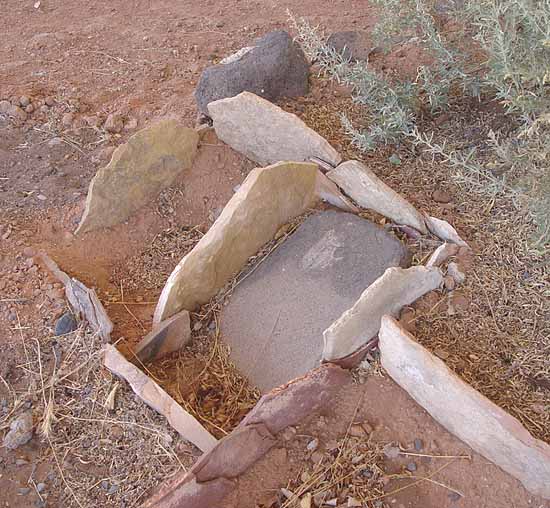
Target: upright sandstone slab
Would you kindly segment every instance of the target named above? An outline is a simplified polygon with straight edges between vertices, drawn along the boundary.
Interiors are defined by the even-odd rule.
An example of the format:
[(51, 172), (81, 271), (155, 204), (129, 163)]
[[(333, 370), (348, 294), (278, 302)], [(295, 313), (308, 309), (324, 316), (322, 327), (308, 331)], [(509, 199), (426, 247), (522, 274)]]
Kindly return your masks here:
[(205, 303), (221, 289), (227, 281), (245, 265), (249, 257), (257, 252), (261, 246), (273, 238), (279, 228), (293, 218), (307, 210), (317, 199), (315, 194), (317, 169), (316, 164), (287, 162), (282, 162), (265, 168), (258, 168), (252, 171), (228, 203), (215, 223), (189, 254), (185, 256), (170, 276), (161, 294), (155, 313), (154, 322), (158, 323), (183, 309), (191, 311), (201, 304)]
[(408, 225), (423, 233), (428, 232), (422, 214), (410, 203), (376, 176), (372, 171), (360, 162), (352, 160), (343, 163), (327, 173), (328, 177), (337, 184), (360, 206), (373, 210), (391, 219), (398, 224)]
[(379, 335), (382, 365), (394, 380), (439, 423), (485, 457), (522, 482), (527, 489), (534, 494), (550, 500), (550, 445), (532, 437), (519, 421), (494, 404), (455, 375), (444, 363), (415, 341), (395, 320), (388, 316), (383, 316)]
[(310, 128), (294, 114), (288, 113), (268, 101), (249, 92), (244, 92), (234, 97), (211, 102), (208, 106), (209, 113), (213, 120), (216, 133), (219, 138), (236, 150), (262, 165), (272, 164), (281, 161), (308, 161), (313, 157), (317, 157), (335, 166), (340, 163), (341, 157), (335, 149), (322, 137)]
[(329, 361), (341, 359), (353, 353), (363, 346), (378, 333), (382, 316), (386, 314), (397, 315), (403, 306), (408, 305), (416, 300), (426, 293), (439, 287), (443, 280), (443, 276), (439, 268), (427, 268), (423, 266), (415, 266), (407, 269), (395, 268), (388, 268), (384, 274), (365, 290), (356, 303), (328, 328), (324, 332), (324, 344), (323, 359)]
[(175, 120), (164, 120), (135, 134), (127, 142), (116, 149), (109, 164), (98, 171), (90, 184), (86, 202), (86, 208), (76, 233), (81, 233), (101, 228), (109, 227), (124, 221), (133, 213), (157, 196), (162, 189), (169, 187), (176, 176), (191, 165), (197, 149), (199, 137), (196, 131), (179, 125)]

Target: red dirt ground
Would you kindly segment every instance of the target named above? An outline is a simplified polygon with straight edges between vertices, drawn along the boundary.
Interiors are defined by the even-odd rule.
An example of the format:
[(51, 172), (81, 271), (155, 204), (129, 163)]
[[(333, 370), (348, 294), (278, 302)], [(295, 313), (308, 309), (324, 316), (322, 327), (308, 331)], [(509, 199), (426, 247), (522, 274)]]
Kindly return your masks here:
[[(118, 227), (77, 238), (72, 234), (81, 215), (88, 184), (98, 167), (108, 160), (113, 147), (126, 140), (132, 131), (111, 135), (90, 126), (87, 117), (105, 119), (109, 113), (119, 113), (127, 120), (136, 118), (139, 128), (162, 116), (175, 116), (188, 127), (195, 124), (196, 110), (192, 93), (202, 69), (268, 31), (286, 27), (286, 9), (336, 30), (370, 28), (374, 22), (373, 9), (363, 0), (324, 2), (319, 0), (261, 1), (240, 0), (192, 2), (160, 0), (107, 1), (57, 0), (3, 0), (0, 54), (0, 100), (29, 96), (36, 108), (24, 124), (0, 120), (0, 293), (0, 344), (3, 350), (0, 371), (4, 379), (18, 389), (24, 381), (13, 366), (23, 364), (16, 319), (31, 327), (38, 324), (52, 327), (63, 306), (58, 297), (47, 298), (46, 312), (36, 312), (45, 291), (57, 290), (52, 280), (34, 283), (22, 253), (25, 247), (46, 250), (66, 271), (97, 290), (115, 324), (114, 339), (123, 337), (132, 345), (150, 326), (154, 304), (164, 281), (164, 272), (152, 270), (149, 289), (132, 284), (132, 272), (124, 273), (125, 261), (142, 254), (161, 233), (183, 226), (206, 231), (253, 165), (211, 136), (205, 140), (192, 170), (182, 176), (167, 194)], [(548, 507), (527, 494), (520, 484), (477, 456), (471, 464), (456, 463), (440, 480), (464, 491), (466, 498), (453, 504), (441, 488), (427, 483), (390, 500), (391, 505), (424, 508), (497, 507), (534, 508)], [(415, 436), (434, 444), (430, 451), (451, 454), (467, 449), (446, 433), (388, 380), (369, 380), (375, 401), (362, 404), (361, 415), (374, 423), (380, 440), (410, 442)], [(15, 453), (0, 449), (0, 505), (16, 508), (31, 506), (37, 498), (17, 496), (18, 488), (26, 484), (31, 466), (16, 466), (14, 457), (24, 457), (31, 465), (44, 447), (37, 437)], [(269, 478), (271, 488), (281, 488), (300, 466), (280, 459), (275, 450), (241, 481), (237, 497), (231, 500), (231, 507), (254, 507), (252, 491), (258, 478)], [(342, 432), (358, 392), (353, 387), (330, 415), (333, 432)], [(120, 305), (106, 303), (120, 294), (121, 281), (125, 300), (154, 303), (132, 307), (133, 317)], [(164, 251), (164, 263), (172, 268), (181, 259), (181, 253)], [(65, 113), (74, 113), (71, 125), (62, 124)], [(46, 98), (54, 98), (54, 106), (41, 108)], [(30, 305), (4, 299), (29, 298)], [(46, 505), (58, 506), (53, 495)], [(53, 464), (40, 463), (45, 472)], [(0, 384), (2, 398), (9, 396)], [(322, 102), (330, 97), (316, 95)]]

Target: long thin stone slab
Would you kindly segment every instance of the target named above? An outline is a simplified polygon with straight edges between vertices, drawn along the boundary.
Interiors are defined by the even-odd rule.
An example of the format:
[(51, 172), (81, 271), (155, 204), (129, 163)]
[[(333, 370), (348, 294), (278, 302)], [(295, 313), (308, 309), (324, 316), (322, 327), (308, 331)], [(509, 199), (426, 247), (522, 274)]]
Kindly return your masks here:
[(116, 149), (109, 164), (97, 172), (90, 184), (84, 214), (75, 233), (82, 233), (119, 224), (158, 195), (161, 190), (169, 186), (180, 172), (191, 166), (198, 147), (199, 136), (196, 131), (182, 126), (172, 119), (159, 122), (133, 135), (127, 142)]
[(232, 359), (241, 372), (264, 392), (304, 374), (320, 363), (323, 350), (323, 331), (344, 311), (353, 305), (364, 290), (390, 267), (404, 264), (407, 260), (407, 249), (397, 238), (372, 222), (352, 214), (329, 210), (308, 217), (294, 233), (233, 290), (228, 305), (224, 307), (221, 318), (222, 337), (230, 346)]
[(270, 102), (250, 92), (244, 92), (234, 97), (211, 102), (208, 106), (209, 113), (213, 120), (214, 128), (218, 137), (237, 151), (262, 165), (272, 164), (281, 161), (308, 161), (314, 157), (318, 158), (335, 166), (341, 162), (341, 155), (322, 137), (310, 128), (294, 114), (288, 113)]
[(166, 417), (169, 423), (182, 437), (196, 446), (203, 452), (207, 452), (214, 448), (217, 442), (216, 438), (209, 433), (193, 416), (186, 411), (159, 386), (138, 368), (127, 360), (114, 346), (109, 344), (105, 346), (104, 366), (114, 374), (126, 380), (136, 395), (157, 412)]
[(344, 312), (323, 334), (325, 344), (322, 358), (327, 361), (334, 361), (345, 357), (353, 353), (363, 346), (378, 333), (382, 316), (387, 314), (396, 316), (403, 306), (410, 304), (428, 292), (437, 288), (442, 284), (444, 274), (437, 268), (429, 268), (422, 266), (415, 266), (407, 269), (395, 268), (388, 268), (383, 275), (367, 288), (353, 306)]
[(305, 211), (317, 201), (316, 190), (317, 165), (309, 163), (282, 162), (263, 168), (258, 168), (252, 171), (238, 190), (233, 196), (209, 231), (178, 265), (170, 276), (161, 294), (154, 316), (155, 324), (182, 310), (192, 311), (199, 305), (208, 302), (225, 284), (234, 275), (245, 265), (249, 257), (257, 253), (260, 247), (272, 239), (280, 227)]
[(382, 366), (401, 387), (439, 423), (489, 460), (522, 482), (531, 493), (550, 499), (550, 445), (534, 438), (521, 424), (518, 420), (493, 403), (455, 375), (444, 363), (415, 341), (413, 337), (401, 327), (398, 322), (389, 316), (383, 316), (379, 335)]
[(333, 181), (347, 193), (358, 205), (375, 211), (391, 219), (398, 224), (410, 226), (423, 233), (428, 232), (422, 214), (404, 198), (381, 180), (367, 167), (359, 161), (351, 160), (343, 163), (327, 173), (327, 177)]

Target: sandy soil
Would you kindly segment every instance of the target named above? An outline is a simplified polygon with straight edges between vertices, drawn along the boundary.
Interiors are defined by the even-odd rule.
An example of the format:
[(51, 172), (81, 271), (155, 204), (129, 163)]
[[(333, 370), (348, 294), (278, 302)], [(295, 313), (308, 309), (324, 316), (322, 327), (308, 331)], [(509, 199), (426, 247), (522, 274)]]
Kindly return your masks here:
[[(174, 116), (187, 126), (195, 125), (196, 110), (192, 93), (202, 69), (270, 30), (286, 27), (286, 9), (336, 30), (370, 28), (374, 22), (373, 10), (364, 0), (325, 2), (319, 0), (287, 1), (210, 0), (203, 2), (42, 0), (4, 0), (0, 52), (0, 99), (15, 101), (27, 95), (35, 110), (26, 114), (26, 120), (12, 122), (0, 117), (0, 317), (1, 431), (8, 427), (12, 390), (23, 394), (27, 388), (25, 344), (50, 337), (57, 318), (67, 308), (58, 284), (36, 267), (31, 256), (43, 248), (62, 268), (91, 287), (95, 287), (115, 325), (113, 336), (123, 349), (133, 346), (150, 327), (155, 302), (167, 274), (208, 228), (254, 165), (210, 135), (204, 140), (194, 166), (157, 199), (121, 226), (76, 238), (72, 234), (80, 218), (89, 181), (99, 167), (107, 162), (113, 150), (137, 129), (163, 116)], [(343, 434), (359, 401), (359, 416), (376, 428), (372, 440), (408, 444), (420, 437), (431, 455), (471, 454), (470, 450), (439, 427), (388, 379), (370, 378), (365, 392), (360, 385), (349, 386), (321, 429), (315, 417), (296, 433), (319, 436), (321, 443)], [(448, 488), (426, 482), (383, 500), (388, 506), (433, 508), (488, 507), (540, 508), (550, 506), (529, 496), (519, 483), (474, 454), (472, 461), (456, 460), (436, 479), (465, 494), (461, 499), (450, 498)], [(13, 507), (74, 505), (71, 497), (60, 500), (65, 487), (47, 442), (37, 436), (15, 452), (0, 449), (0, 505)], [(278, 490), (310, 463), (299, 438), (281, 444), (244, 477), (227, 507), (271, 506), (265, 489)], [(299, 114), (313, 102), (323, 104), (341, 97), (341, 90), (316, 83), (309, 98), (292, 106)], [(108, 134), (100, 125), (110, 113), (121, 114), (127, 127), (119, 134)], [(392, 54), (385, 63), (407, 72), (415, 60)], [(418, 460), (418, 470), (429, 475), (442, 459)], [(132, 506), (144, 496), (140, 494), (126, 504), (101, 497), (104, 506)], [(403, 469), (403, 459), (385, 464), (387, 474)], [(46, 495), (39, 495), (29, 479), (47, 484)], [(188, 449), (177, 454), (185, 467), (193, 457)], [(403, 182), (409, 198), (415, 201), (414, 183)], [(402, 485), (403, 480), (386, 483), (388, 492)], [(135, 302), (129, 312), (119, 301)], [(39, 400), (29, 400), (30, 407), (39, 408)]]

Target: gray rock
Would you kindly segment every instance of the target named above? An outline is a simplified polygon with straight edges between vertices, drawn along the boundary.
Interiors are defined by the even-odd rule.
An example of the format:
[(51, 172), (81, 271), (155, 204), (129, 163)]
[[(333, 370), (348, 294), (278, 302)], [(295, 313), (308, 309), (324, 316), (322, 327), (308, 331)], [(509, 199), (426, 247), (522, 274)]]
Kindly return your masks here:
[(415, 462), (411, 462), (407, 464), (406, 469), (411, 472), (415, 472), (417, 470), (417, 466)]
[(396, 459), (400, 454), (400, 450), (398, 447), (390, 445), (386, 445), (383, 450), (384, 455), (389, 459)]
[(212, 102), (208, 106), (218, 138), (248, 158), (262, 165), (268, 165), (283, 161), (307, 162), (316, 157), (336, 167), (340, 162), (342, 156), (321, 136), (309, 127), (296, 115), (286, 112), (270, 102), (250, 92), (243, 92), (236, 96)]
[(18, 494), (22, 496), (25, 496), (29, 494), (31, 490), (31, 489), (27, 487), (23, 487), (18, 489)]
[(281, 97), (292, 97), (305, 95), (308, 91), (308, 81), (309, 65), (302, 50), (293, 40), (287, 32), (281, 31), (275, 31), (267, 34), (255, 42), (252, 48), (247, 51), (238, 52), (236, 56), (228, 58), (225, 63), (209, 67), (202, 74), (196, 89), (195, 95), (199, 110), (204, 114), (208, 115), (207, 105), (213, 101), (234, 96), (244, 91), (250, 91), (271, 101), (275, 100)]
[(289, 239), (276, 250), (248, 277), (237, 287), (222, 314), (222, 334), (231, 347), (231, 357), (244, 374), (264, 392), (304, 374), (320, 362), (323, 345), (322, 331), (355, 302), (362, 292), (389, 267), (397, 266), (406, 260), (406, 249), (397, 239), (369, 221), (348, 213), (332, 211), (324, 211), (308, 218)]
[(333, 33), (327, 40), (327, 45), (333, 48), (342, 55), (346, 60), (356, 60), (367, 61), (369, 56), (375, 49), (369, 36), (366, 32), (352, 31), (342, 31)]
[(421, 439), (417, 438), (414, 441), (414, 449), (417, 451), (421, 451), (423, 448), (423, 443)]
[(41, 482), (36, 485), (36, 488), (39, 493), (43, 492), (46, 488), (46, 484)]
[(67, 334), (72, 332), (76, 330), (78, 326), (77, 322), (72, 313), (66, 312), (58, 319), (56, 323), (54, 332), (55, 336), (59, 336)]
[(15, 449), (27, 443), (33, 437), (33, 426), (32, 411), (29, 410), (22, 413), (11, 421), (9, 431), (4, 438), (3, 445), (9, 449)]

